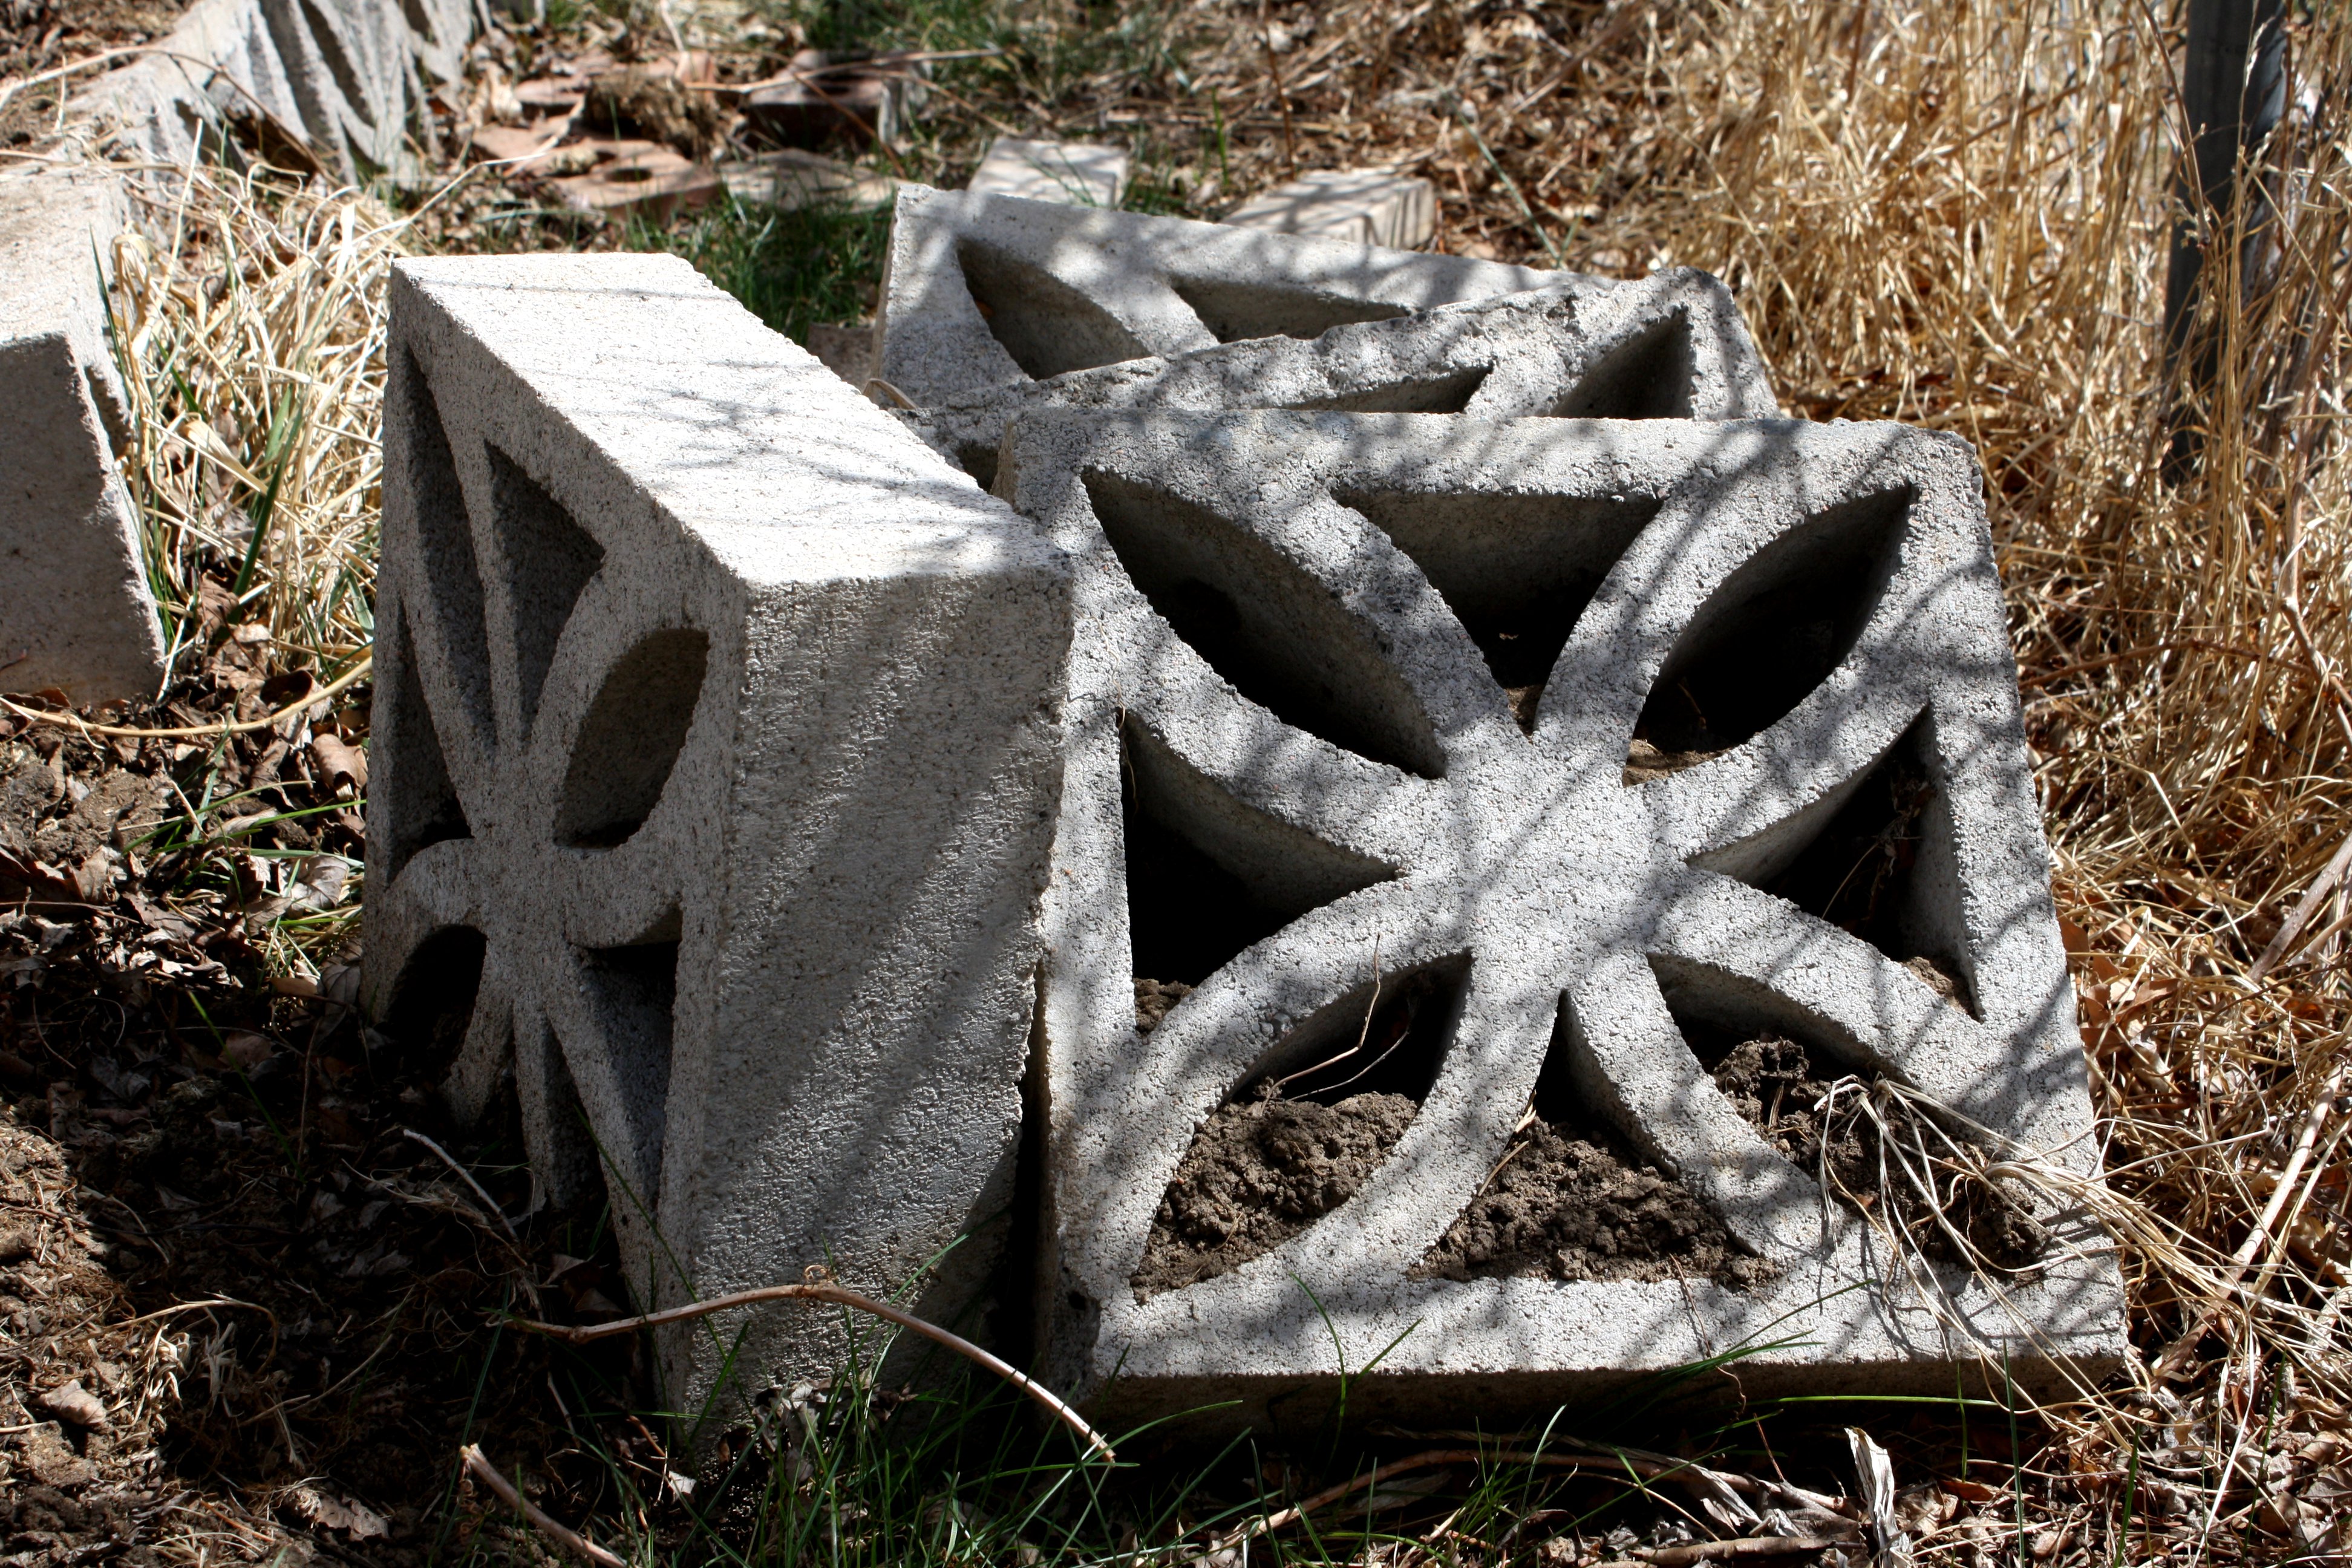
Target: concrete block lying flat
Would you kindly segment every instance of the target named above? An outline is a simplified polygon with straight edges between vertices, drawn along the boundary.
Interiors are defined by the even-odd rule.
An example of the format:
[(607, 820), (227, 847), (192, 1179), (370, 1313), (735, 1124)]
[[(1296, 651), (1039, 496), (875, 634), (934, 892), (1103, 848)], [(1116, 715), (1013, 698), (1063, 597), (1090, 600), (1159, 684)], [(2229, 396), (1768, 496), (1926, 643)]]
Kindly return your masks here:
[[(635, 1293), (646, 1308), (799, 1277), (820, 1262), (857, 1289), (909, 1291), (925, 1316), (987, 1331), (988, 1289), (1012, 1195), (1043, 868), (1058, 773), (1055, 707), (1069, 634), (1066, 564), (1020, 520), (677, 258), (611, 255), (404, 261), (394, 269), (370, 821), (366, 1005), (397, 1037), (442, 1051), (456, 1109), (477, 1115), (511, 1072), (535, 1170), (560, 1200), (581, 1197), (602, 1170)], [(661, 1346), (673, 1408), (697, 1410), (739, 1331), (745, 1378), (820, 1376), (843, 1350), (833, 1319), (789, 1310), (673, 1333)]]
[(1101, 208), (1117, 208), (1124, 193), (1129, 167), (1129, 154), (1122, 149), (1106, 145), (1000, 136), (991, 145), (966, 186), (971, 192)]
[(1428, 243), (1435, 233), (1437, 207), (1434, 187), (1429, 181), (1375, 169), (1318, 171), (1266, 192), (1226, 215), (1221, 221), (1233, 226), (1413, 250)]
[(107, 338), (103, 269), (126, 219), (121, 192), (106, 173), (61, 170), (0, 175), (0, 690), (30, 691), (57, 688), (82, 704), (152, 693), (161, 684), (164, 651), (155, 608), (144, 575), (136, 512), (115, 466), (115, 448), (128, 426), (127, 408)]
[(1227, 411), (1261, 407), (1359, 412), (1459, 412), (1483, 420), (1528, 416), (1723, 419), (1777, 416), (1769, 378), (1730, 293), (1717, 279), (1694, 269), (1677, 268), (1600, 294), (1544, 289), (1391, 319), (1335, 327), (1312, 341), (1278, 336), (1243, 341), (1164, 359), (1148, 358), (960, 395), (908, 416), (914, 427), (985, 483), (993, 473), (1006, 421), (1024, 413), (1051, 407)]
[(1495, 1422), (1738, 1348), (1745, 1392), (1946, 1392), (1987, 1363), (2038, 1388), (2112, 1370), (2126, 1350), (2116, 1265), (2081, 1213), (2015, 1188), (1958, 1217), (1987, 1273), (1942, 1257), (1933, 1214), (1883, 1190), (1884, 1231), (1847, 1198), (1870, 1179), (1821, 1101), (1832, 1081), (1898, 1119), (1904, 1085), (2074, 1179), (2095, 1175), (2090, 1107), (1976, 463), (1961, 441), (1890, 425), (1506, 420), (1416, 415), (1038, 413), (1013, 424), (995, 487), (1076, 560), (1077, 624), (1065, 715), (1067, 766), (1047, 902), (1043, 1067), (1046, 1172), (1037, 1294), (1045, 1379), (1126, 1420), (1237, 1401), (1213, 1421), (1308, 1420), (1350, 1367), (1349, 1414), (1433, 1420), (1469, 1405)]
[(1549, 286), (1579, 295), (1609, 291), (1616, 284), (1579, 275), (1010, 197), (902, 186), (887, 249), (879, 325), (879, 376), (924, 406), (961, 394), (1148, 357), (1182, 354), (1224, 342), (1270, 336), (1313, 338), (1332, 327)]

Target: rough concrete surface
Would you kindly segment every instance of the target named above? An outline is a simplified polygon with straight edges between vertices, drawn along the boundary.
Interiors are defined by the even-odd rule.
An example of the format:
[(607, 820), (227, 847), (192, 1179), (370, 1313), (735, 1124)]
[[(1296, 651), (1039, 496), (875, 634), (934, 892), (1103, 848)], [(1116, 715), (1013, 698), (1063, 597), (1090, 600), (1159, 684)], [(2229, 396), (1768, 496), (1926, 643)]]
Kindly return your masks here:
[(1435, 233), (1437, 205), (1433, 187), (1428, 180), (1376, 169), (1317, 171), (1265, 192), (1226, 215), (1221, 221), (1233, 226), (1412, 250), (1429, 242)]
[(1720, 281), (1694, 268), (1674, 268), (1604, 290), (1549, 288), (1389, 319), (1335, 326), (1311, 341), (1276, 335), (980, 389), (941, 400), (908, 420), (932, 444), (987, 483), (1008, 418), (1041, 408), (1235, 410), (1270, 408), (1378, 413), (1460, 412), (1483, 420), (1533, 416), (1721, 419), (1777, 416), (1769, 374), (1732, 297)]
[[(511, 1073), (536, 1172), (560, 1200), (579, 1196), (602, 1163), (634, 1292), (646, 1308), (799, 1277), (822, 1262), (856, 1289), (910, 1291), (917, 1311), (982, 1332), (1012, 1192), (1037, 949), (1035, 919), (1058, 775), (1056, 701), (1069, 631), (1066, 563), (1024, 523), (677, 258), (611, 255), (404, 261), (394, 273), (370, 825), (365, 1005), (402, 1039), (449, 1041), (448, 1092), (463, 1114), (479, 1113)], [(750, 1382), (823, 1375), (842, 1349), (836, 1318), (782, 1306), (752, 1318), (740, 1366)], [(672, 1407), (697, 1410), (716, 1373), (710, 1328), (697, 1324), (661, 1342)]]
[[(1066, 709), (1066, 771), (1046, 910), (1045, 1214), (1037, 1297), (1045, 1380), (1126, 1419), (1235, 1399), (1223, 1422), (1307, 1409), (1336, 1385), (1335, 1331), (1352, 1366), (1402, 1336), (1349, 1407), (1433, 1415), (1473, 1398), (1494, 1418), (1746, 1345), (1745, 1390), (1947, 1391), (1983, 1351), (2029, 1387), (2111, 1370), (2125, 1350), (2116, 1262), (2082, 1214), (2042, 1203), (2055, 1244), (2035, 1268), (1993, 1283), (1908, 1252), (1823, 1193), (1729, 1103), (1685, 1038), (1701, 1026), (1790, 1035), (1845, 1071), (1904, 1081), (2074, 1177), (2096, 1172), (2087, 1092), (1976, 463), (1959, 440), (1889, 425), (1472, 418), (1463, 415), (1037, 413), (1013, 424), (995, 488), (1076, 560), (1076, 626)], [(1380, 1038), (1382, 999), (1418, 984), (1451, 999), (1422, 1062), (1418, 1114), (1360, 1188), (1302, 1231), (1225, 1273), (1140, 1300), (1134, 1280), (1172, 1175), (1219, 1109)], [(1768, 1277), (1744, 1289), (1704, 1279), (1431, 1279), (1436, 1247), (1495, 1171), (1549, 1067), (1582, 1106), (1702, 1202)], [(1773, 893), (1844, 803), (1898, 755), (1933, 786), (1876, 944)], [(1143, 978), (1192, 985), (1139, 1044)], [(1924, 954), (1960, 977), (1971, 1014), (1901, 961)], [(1637, 743), (1668, 762), (1627, 782)]]
[(121, 193), (110, 175), (97, 171), (39, 170), (0, 175), (0, 690), (62, 689), (79, 703), (151, 693), (162, 680), (163, 651), (160, 626), (142, 570), (136, 514), (115, 466), (115, 450), (128, 426), (127, 407), (107, 342), (104, 268), (110, 267), (112, 242), (126, 222)]
[(361, 180), (401, 164), (411, 109), (429, 84), (457, 81), (477, 17), (471, 0), (196, 0), (152, 54), (99, 78), (75, 100), (76, 110), (93, 118), (111, 150), (174, 168), (185, 166), (206, 128), (226, 119), (261, 118), (309, 144), (329, 169), (345, 179)]
[(900, 189), (887, 249), (878, 322), (880, 376), (923, 406), (967, 392), (1147, 357), (1177, 355), (1230, 342), (1275, 335), (1313, 338), (1331, 327), (1548, 286), (1583, 295), (1617, 287), (1602, 279), (1209, 224), (908, 184)]
[(992, 142), (966, 185), (968, 191), (1084, 206), (1116, 209), (1124, 193), (1129, 168), (1129, 156), (1123, 149), (1099, 144), (1000, 136)]

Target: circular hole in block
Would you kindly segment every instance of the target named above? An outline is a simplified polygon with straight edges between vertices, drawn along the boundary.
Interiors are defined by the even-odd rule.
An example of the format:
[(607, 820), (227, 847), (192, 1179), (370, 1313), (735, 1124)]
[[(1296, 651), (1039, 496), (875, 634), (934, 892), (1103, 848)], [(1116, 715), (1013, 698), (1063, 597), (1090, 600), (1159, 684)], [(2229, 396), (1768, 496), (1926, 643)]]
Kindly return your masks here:
[(575, 741), (557, 812), (555, 833), (559, 842), (575, 847), (609, 847), (625, 842), (641, 828), (658, 803), (690, 728), (708, 663), (708, 637), (702, 631), (684, 628), (660, 631), (635, 645), (614, 668), (593, 703)]
[(404, 1067), (422, 1081), (439, 1082), (457, 1060), (470, 1027), (479, 988), (486, 948), (484, 934), (467, 926), (452, 926), (436, 931), (417, 945), (404, 964), (385, 1016), (385, 1031), (400, 1046)]

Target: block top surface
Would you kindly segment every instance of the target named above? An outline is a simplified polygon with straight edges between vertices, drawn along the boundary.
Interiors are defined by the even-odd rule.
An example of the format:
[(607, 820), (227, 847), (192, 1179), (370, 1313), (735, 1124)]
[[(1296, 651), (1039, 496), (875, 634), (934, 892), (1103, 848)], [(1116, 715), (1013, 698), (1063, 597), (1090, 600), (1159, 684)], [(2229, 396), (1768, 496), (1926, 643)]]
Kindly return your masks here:
[(404, 260), (394, 265), (395, 289), (414, 289), (528, 386), (529, 395), (602, 448), (654, 501), (749, 576), (803, 578), (827, 572), (965, 570), (992, 560), (1013, 568), (1049, 559), (1033, 531), (788, 339), (772, 331), (681, 258), (662, 255), (544, 255)]

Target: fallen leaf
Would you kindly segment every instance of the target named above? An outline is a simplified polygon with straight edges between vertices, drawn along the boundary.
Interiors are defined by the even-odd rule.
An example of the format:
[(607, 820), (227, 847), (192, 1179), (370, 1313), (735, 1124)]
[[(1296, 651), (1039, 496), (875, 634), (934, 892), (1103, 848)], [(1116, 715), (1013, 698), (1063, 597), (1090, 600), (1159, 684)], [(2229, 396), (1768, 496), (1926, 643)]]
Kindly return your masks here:
[(284, 1500), (310, 1524), (342, 1531), (357, 1541), (384, 1537), (389, 1531), (384, 1519), (356, 1500), (340, 1500), (312, 1485), (306, 1483), (290, 1488)]
[(109, 1424), (103, 1404), (77, 1379), (60, 1387), (43, 1392), (37, 1396), (37, 1403), (49, 1414), (85, 1428), (103, 1428)]
[(242, 1068), (252, 1069), (276, 1053), (276, 1045), (268, 1037), (256, 1032), (240, 1030), (228, 1033), (223, 1039), (221, 1055)]
[(365, 790), (367, 780), (367, 765), (364, 751), (331, 733), (322, 732), (312, 735), (309, 747), (318, 769), (318, 781), (335, 793)]

